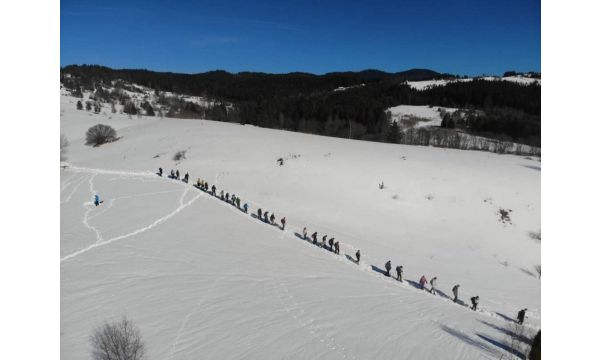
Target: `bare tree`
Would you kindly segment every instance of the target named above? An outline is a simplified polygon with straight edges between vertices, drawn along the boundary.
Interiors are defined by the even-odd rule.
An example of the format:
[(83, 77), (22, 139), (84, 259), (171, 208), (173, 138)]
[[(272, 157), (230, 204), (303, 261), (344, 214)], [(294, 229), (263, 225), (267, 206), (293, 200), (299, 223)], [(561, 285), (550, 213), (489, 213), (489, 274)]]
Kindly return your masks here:
[(67, 138), (64, 134), (61, 134), (60, 137), (60, 160), (62, 161), (66, 160), (66, 156), (67, 148), (70, 144)]
[(115, 129), (110, 126), (102, 124), (98, 124), (89, 128), (86, 133), (86, 144), (89, 145), (98, 146), (110, 142), (117, 140), (117, 134)]
[(145, 354), (145, 346), (143, 342), (138, 328), (129, 320), (124, 316), (120, 322), (112, 323), (106, 323), (102, 326), (95, 329), (93, 333), (90, 337), (90, 342), (92, 346), (92, 356), (94, 360), (140, 360), (144, 358)]

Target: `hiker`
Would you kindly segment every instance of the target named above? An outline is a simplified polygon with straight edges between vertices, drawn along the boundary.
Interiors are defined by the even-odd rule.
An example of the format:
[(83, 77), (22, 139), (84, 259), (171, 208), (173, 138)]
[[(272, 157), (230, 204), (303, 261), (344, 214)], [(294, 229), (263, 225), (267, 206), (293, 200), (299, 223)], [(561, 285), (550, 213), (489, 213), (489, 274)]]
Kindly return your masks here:
[(402, 282), (403, 266), (400, 265), (396, 267), (397, 277), (397, 281), (398, 279), (401, 283)]
[(202, 185), (202, 181), (199, 177), (197, 180), (197, 187), (201, 188), (203, 184)]
[(477, 308), (479, 300), (479, 296), (475, 296), (471, 298), (472, 307), (470, 308), (475, 311), (477, 310)]
[(392, 261), (388, 260), (385, 265), (386, 272), (385, 275), (389, 277), (390, 275), (391, 266), (391, 262)]
[(326, 247), (326, 241), (327, 235), (324, 235), (322, 238), (322, 247)]
[(208, 191), (208, 183), (206, 180), (204, 183), (204, 190), (207, 191)]
[(175, 173), (177, 181), (178, 180), (180, 179), (180, 174), (178, 168)]
[(213, 197), (216, 193), (216, 187), (214, 184), (211, 189), (212, 191), (212, 192)]
[(240, 202), (241, 202), (239, 197), (236, 197), (236, 205), (239, 210), (240, 207)]
[(248, 204), (246, 203), (244, 203), (243, 208), (244, 208), (244, 212), (247, 213), (248, 213)]
[(186, 175), (185, 173), (183, 180), (185, 183), (188, 183), (189, 179), (189, 175), (186, 171)]
[(421, 287), (421, 289), (425, 289), (425, 284), (427, 284), (427, 280), (423, 274), (419, 281), (419, 283)]
[(269, 213), (270, 212), (266, 211), (264, 213), (264, 222), (267, 222), (268, 224), (269, 219), (268, 215)]
[(453, 301), (456, 302), (458, 301), (458, 290), (460, 286), (461, 285), (457, 284), (452, 288), (452, 290), (454, 297)]
[(330, 238), (328, 241), (329, 247), (331, 252), (332, 251), (335, 249), (333, 248), (334, 242), (334, 238)]
[(339, 243), (337, 240), (334, 244), (335, 251), (336, 252), (334, 253), (339, 255)]
[(222, 189), (220, 192), (220, 196), (221, 200), (224, 200), (224, 192)]
[(262, 210), (260, 207), (257, 211), (257, 216), (259, 220), (262, 220)]
[(270, 219), (270, 223), (273, 224), (275, 223), (275, 220), (276, 218), (274, 214), (271, 214)]
[(285, 230), (286, 219), (284, 216), (281, 220), (282, 227), (280, 228), (283, 230)]
[(517, 320), (518, 319), (517, 323), (520, 325), (522, 325), (524, 321), (525, 317), (525, 314), (527, 310), (527, 308), (525, 308), (521, 310), (518, 312)]
[(430, 279), (430, 283), (431, 287), (430, 292), (431, 293), (435, 295), (437, 294), (435, 287), (436, 286), (437, 278), (438, 277), (434, 277)]
[(313, 245), (314, 243), (316, 246), (317, 242), (317, 232), (315, 232), (311, 235), (312, 237), (313, 241)]
[(384, 189), (384, 185), (383, 180), (380, 185), (379, 183), (379, 188), (382, 189)]
[(99, 206), (100, 203), (102, 203), (102, 201), (100, 201), (99, 195), (96, 194), (94, 197), (94, 202), (95, 206)]
[(231, 200), (232, 205), (235, 205), (236, 201), (236, 196), (237, 195), (233, 194), (232, 193)]
[(230, 194), (227, 192), (225, 196), (225, 198), (226, 202), (230, 202), (229, 201)]
[(361, 253), (360, 255), (360, 250), (357, 250), (356, 255), (355, 253), (356, 257), (357, 261), (356, 259), (357, 265), (360, 261), (360, 259)]
[(307, 230), (305, 226), (303, 229), (303, 240), (306, 240), (307, 238)]
[(170, 178), (173, 178), (171, 179), (175, 178), (175, 175), (174, 170), (171, 170), (170, 173)]
[(158, 170), (158, 175), (161, 176), (162, 176), (163, 172), (163, 170), (160, 166)]

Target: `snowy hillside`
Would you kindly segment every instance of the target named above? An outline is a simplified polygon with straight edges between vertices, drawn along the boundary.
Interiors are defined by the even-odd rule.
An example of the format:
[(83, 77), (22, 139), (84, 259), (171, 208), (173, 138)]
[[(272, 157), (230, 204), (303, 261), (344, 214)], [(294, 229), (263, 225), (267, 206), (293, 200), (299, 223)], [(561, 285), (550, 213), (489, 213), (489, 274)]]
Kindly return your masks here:
[[(437, 80), (413, 81), (406, 82), (413, 88), (419, 90), (423, 90), (430, 87), (437, 86), (443, 86), (449, 83), (454, 82), (468, 82), (473, 80), (473, 78), (460, 78), (453, 80), (447, 80), (443, 79)], [(507, 81), (516, 83), (524, 85), (528, 85), (534, 83), (540, 84), (542, 80), (534, 78), (522, 76), (507, 76), (505, 77), (491, 76), (479, 78), (488, 81)]]
[[(62, 94), (61, 99), (61, 131), (71, 142), (61, 174), (61, 360), (90, 358), (88, 337), (97, 325), (126, 316), (140, 327), (150, 359), (490, 359), (509, 358), (511, 347), (527, 348), (526, 341), (517, 331), (529, 337), (540, 327), (540, 282), (533, 267), (540, 263), (540, 243), (529, 234), (540, 230), (540, 162), (535, 159), (509, 155), (347, 140), (219, 122), (99, 113), (76, 109), (77, 98)], [(156, 176), (157, 168), (190, 173), (191, 183), (201, 178), (239, 197), (250, 205), (250, 215), (184, 182)], [(100, 122), (117, 128), (119, 140), (96, 148), (84, 145), (86, 129)], [(326, 234), (340, 242), (339, 256), (299, 237), (304, 226), (320, 238)], [(287, 220), (285, 232), (253, 217), (259, 207)], [(480, 295), (480, 311), (475, 312), (448, 299), (454, 284), (460, 284), (459, 298), (467, 304), (472, 296)], [(382, 275), (385, 261), (404, 266), (404, 283)], [(438, 296), (416, 288), (420, 276), (438, 277)], [(525, 327), (519, 328), (511, 320), (519, 309), (529, 308)], [(97, 208), (92, 203), (94, 193), (105, 202)], [(184, 159), (173, 161), (174, 153), (186, 150)], [(363, 253), (359, 265), (353, 261), (357, 248)], [(276, 159), (284, 158), (284, 166), (278, 166)]]
[(391, 113), (391, 121), (397, 121), (403, 127), (409, 127), (440, 126), (444, 112), (452, 113), (458, 109), (434, 106), (403, 105), (399, 105), (386, 110)]

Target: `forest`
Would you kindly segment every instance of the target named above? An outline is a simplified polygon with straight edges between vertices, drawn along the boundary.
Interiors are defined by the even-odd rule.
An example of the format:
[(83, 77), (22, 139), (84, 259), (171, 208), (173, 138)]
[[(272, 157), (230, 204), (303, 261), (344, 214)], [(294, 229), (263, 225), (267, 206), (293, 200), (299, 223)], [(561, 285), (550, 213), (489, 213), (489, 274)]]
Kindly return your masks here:
[[(111, 87), (113, 81), (120, 80), (152, 88), (158, 93), (169, 92), (203, 97), (215, 101), (215, 105), (205, 108), (189, 103), (182, 102), (172, 107), (167, 116), (202, 117), (220, 121), (227, 121), (264, 127), (364, 140), (400, 143), (407, 142), (406, 134), (391, 122), (385, 109), (402, 104), (439, 106), (472, 110), (474, 115), (456, 119), (445, 119), (441, 127), (483, 137), (540, 147), (541, 125), (541, 86), (537, 84), (524, 85), (506, 81), (489, 81), (477, 78), (467, 82), (450, 82), (446, 85), (419, 90), (412, 88), (406, 82), (437, 79), (455, 79), (459, 75), (443, 74), (431, 70), (417, 69), (394, 73), (372, 70), (356, 72), (339, 72), (320, 75), (305, 73), (274, 74), (247, 72), (235, 73), (216, 71), (194, 74), (186, 74), (133, 69), (116, 69), (95, 65), (71, 65), (61, 68), (61, 82), (68, 88), (77, 91)], [(347, 88), (342, 91), (333, 91), (339, 87)], [(229, 108), (224, 103), (233, 104)]]

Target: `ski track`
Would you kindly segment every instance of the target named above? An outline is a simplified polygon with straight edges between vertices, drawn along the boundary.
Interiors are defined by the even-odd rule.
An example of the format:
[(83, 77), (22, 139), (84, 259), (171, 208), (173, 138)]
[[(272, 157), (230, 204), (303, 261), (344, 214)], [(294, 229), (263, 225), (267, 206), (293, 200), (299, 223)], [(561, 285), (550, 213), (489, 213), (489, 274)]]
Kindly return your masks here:
[(166, 191), (161, 191), (144, 193), (132, 195), (123, 196), (114, 198), (109, 201), (108, 205), (104, 206), (102, 211), (100, 211), (97, 213), (89, 217), (88, 220), (90, 220), (102, 214), (111, 208), (114, 203), (118, 200), (133, 198), (159, 194), (170, 193), (179, 192), (179, 190), (164, 190)]
[[(90, 206), (88, 202), (86, 202), (82, 205), (87, 208), (82, 221), (84, 226), (92, 231), (96, 234), (96, 244), (102, 241), (102, 237), (99, 230), (91, 225), (89, 223), (89, 216), (90, 212), (96, 207), (93, 203), (94, 207)], [(95, 178), (96, 174), (92, 174), (94, 175), (91, 175), (88, 182), (89, 182), (89, 189), (91, 193), (92, 198), (96, 192), (95, 191), (93, 185), (93, 179)]]
[[(82, 178), (78, 180), (72, 190), (69, 194), (66, 199), (60, 202), (61, 205), (70, 201), (72, 197), (77, 190), (84, 181), (85, 181), (86, 177), (87, 176), (83, 176)], [(68, 182), (62, 189), (61, 187), (61, 192), (68, 187), (71, 183), (72, 182)]]
[[(353, 354), (348, 353), (345, 347), (338, 344), (333, 335), (329, 335), (320, 328), (315, 320), (308, 317), (302, 305), (295, 301), (293, 295), (292, 295), (282, 279), (278, 277), (271, 277), (270, 279), (273, 285), (274, 291), (284, 311), (300, 325), (302, 329), (306, 330), (330, 351), (339, 354), (342, 359), (357, 359)], [(277, 269), (276, 270), (273, 266), (271, 272), (273, 275), (278, 273)], [(283, 233), (279, 238), (283, 238)]]
[[(144, 227), (138, 229), (126, 234), (117, 236), (107, 240), (103, 240), (99, 231), (88, 223), (88, 217), (90, 212), (95, 208), (89, 207), (84, 216), (83, 222), (85, 226), (96, 233), (97, 237), (96, 243), (67, 255), (60, 259), (61, 263), (66, 260), (68, 260), (101, 246), (137, 235), (153, 228), (174, 216), (193, 203), (203, 195), (200, 193), (187, 202), (183, 201), (190, 189), (187, 186), (179, 200), (180, 205), (172, 212), (164, 216), (159, 218), (152, 223)], [(93, 182), (94, 177), (99, 174), (116, 174), (124, 176), (140, 176), (144, 177), (156, 175), (149, 173), (142, 173), (115, 171), (107, 170), (84, 168), (72, 168), (76, 171), (85, 172), (89, 172), (93, 174), (90, 178), (89, 182), (90, 186), (90, 190), (94, 195)], [(88, 204), (84, 202), (84, 206)]]
[[(87, 252), (97, 247), (103, 246), (119, 240), (131, 237), (151, 229), (174, 216), (190, 205), (203, 195), (222, 201), (218, 196), (213, 196), (208, 192), (201, 190), (201, 193), (195, 196), (188, 202), (183, 201), (190, 189), (189, 184), (177, 181), (178, 184), (186, 187), (179, 200), (179, 207), (170, 213), (156, 220), (151, 224), (126, 234), (122, 235), (106, 240), (99, 240), (95, 243), (87, 247), (74, 252), (61, 258), (61, 262), (68, 260)], [(392, 277), (388, 277), (373, 271), (367, 260), (368, 256), (361, 256), (361, 263), (357, 264), (353, 262), (351, 264), (345, 257), (346, 253), (342, 249), (346, 249), (357, 250), (351, 244), (344, 242), (344, 244), (340, 244), (340, 255), (335, 254), (325, 249), (318, 247), (320, 250), (327, 251), (328, 256), (380, 279), (386, 282), (386, 288), (390, 291), (390, 295), (401, 295), (393, 290), (396, 286), (401, 286), (407, 290), (424, 293), (426, 295), (435, 296), (440, 300), (448, 302), (452, 305), (457, 305), (450, 299), (446, 299), (440, 296), (432, 295), (410, 285), (407, 278), (404, 282), (399, 282)], [(148, 171), (144, 172), (140, 172), (122, 171), (69, 166), (66, 170), (77, 172), (92, 173), (90, 180), (90, 191), (93, 191), (93, 178), (97, 175), (102, 174), (118, 175), (122, 177), (132, 177), (155, 178), (156, 174)], [(507, 322), (507, 320), (484, 307), (480, 306), (474, 313), (483, 315)], [(289, 225), (280, 238), (285, 234), (298, 240), (302, 240), (295, 236), (294, 232), (301, 233), (301, 229)], [(230, 206), (232, 211), (242, 215), (249, 215), (252, 213), (247, 214), (229, 203), (225, 203)], [(259, 224), (268, 224), (259, 219), (255, 219), (249, 216), (248, 219), (251, 221), (259, 220)], [(98, 239), (101, 239), (99, 232), (93, 227), (87, 225), (85, 226), (92, 229), (97, 233)], [(221, 173), (215, 175), (215, 184), (217, 186)], [(310, 246), (314, 246), (311, 239), (306, 239), (305, 243)], [(273, 230), (282, 231), (277, 224), (272, 226)], [(469, 306), (460, 306), (466, 310), (473, 313)], [(85, 220), (90, 210), (87, 210)], [(343, 354), (344, 359), (349, 355)], [(259, 203), (251, 202), (256, 205), (260, 205)], [(289, 313), (289, 307), (285, 310)], [(525, 327), (530, 327), (524, 324)]]
[(66, 179), (64, 181), (64, 186), (63, 184), (60, 190), (61, 194), (72, 182), (71, 179), (72, 179), (78, 174), (74, 173)]
[(188, 322), (191, 318), (206, 301), (208, 298), (208, 294), (210, 294), (217, 284), (221, 279), (214, 277), (210, 288), (205, 291), (205, 294), (200, 301), (196, 303), (191, 312), (188, 313), (184, 318), (177, 332), (176, 336), (172, 345), (171, 350), (166, 360), (173, 360), (175, 357), (176, 350), (179, 343), (180, 339), (184, 332)]

